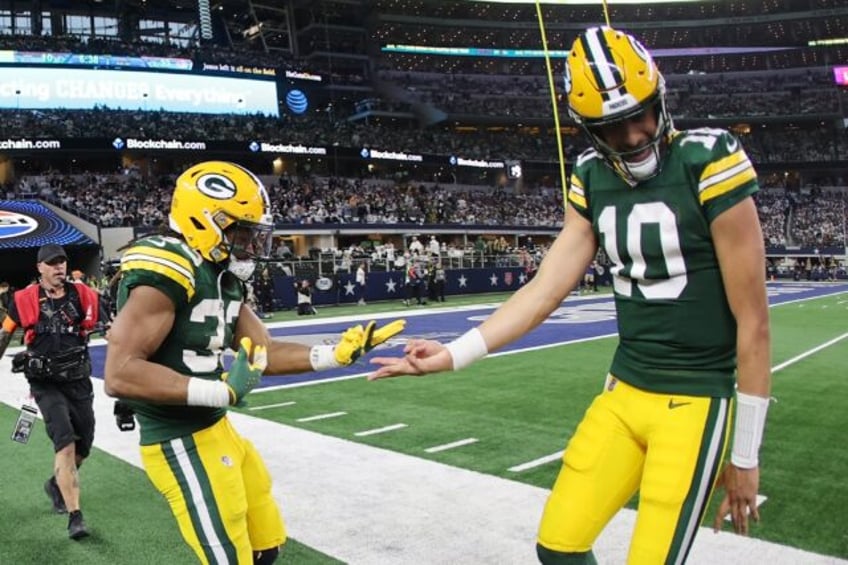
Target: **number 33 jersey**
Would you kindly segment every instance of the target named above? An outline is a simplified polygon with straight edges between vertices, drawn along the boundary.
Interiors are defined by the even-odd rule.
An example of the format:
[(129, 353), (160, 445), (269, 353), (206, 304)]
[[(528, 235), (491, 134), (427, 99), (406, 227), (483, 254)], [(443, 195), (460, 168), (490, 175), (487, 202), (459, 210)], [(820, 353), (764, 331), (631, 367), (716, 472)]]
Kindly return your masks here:
[[(124, 254), (121, 261), (122, 276), (117, 297), (119, 310), (123, 305), (134, 287), (151, 286), (166, 294), (174, 304), (175, 314), (173, 326), (157, 351), (148, 360), (163, 365), (187, 376), (219, 380), (223, 369), (221, 358), (223, 351), (231, 345), (243, 298), (243, 287), (236, 278), (213, 263), (206, 261), (182, 241), (173, 237), (153, 236), (136, 241)], [(157, 443), (189, 434), (212, 425), (226, 413), (224, 408), (171, 406), (140, 402), (132, 402), (140, 423), (142, 445)]]
[(733, 394), (736, 353), (736, 324), (727, 301), (709, 225), (717, 216), (759, 190), (754, 169), (737, 139), (724, 130), (702, 129), (675, 132), (659, 175), (632, 187), (615, 174), (592, 148), (579, 156), (571, 177), (568, 202), (589, 221), (611, 264), (620, 339), (610, 370), (613, 375), (641, 389), (667, 393), (727, 397)]

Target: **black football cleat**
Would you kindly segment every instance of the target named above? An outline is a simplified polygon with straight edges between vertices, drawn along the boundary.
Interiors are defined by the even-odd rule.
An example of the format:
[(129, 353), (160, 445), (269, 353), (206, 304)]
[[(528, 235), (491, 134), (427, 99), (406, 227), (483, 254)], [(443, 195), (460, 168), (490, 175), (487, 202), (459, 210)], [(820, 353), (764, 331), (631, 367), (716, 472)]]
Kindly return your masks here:
[(79, 540), (90, 535), (82, 515), (82, 511), (76, 510), (78, 511), (71, 512), (69, 516), (68, 531), (69, 538), (73, 540)]
[(51, 476), (44, 484), (44, 491), (51, 500), (54, 512), (58, 514), (67, 514), (67, 509), (62, 494), (56, 482), (55, 476)]

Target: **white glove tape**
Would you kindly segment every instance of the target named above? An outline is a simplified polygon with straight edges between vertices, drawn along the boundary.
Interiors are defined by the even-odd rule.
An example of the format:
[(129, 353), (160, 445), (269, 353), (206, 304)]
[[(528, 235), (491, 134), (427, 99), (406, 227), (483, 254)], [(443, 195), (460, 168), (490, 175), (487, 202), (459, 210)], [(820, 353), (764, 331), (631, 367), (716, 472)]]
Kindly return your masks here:
[(189, 379), (186, 404), (190, 406), (223, 407), (229, 406), (231, 398), (229, 385), (222, 381), (214, 381), (193, 377)]
[(315, 345), (310, 350), (310, 360), (313, 370), (318, 371), (337, 368), (342, 366), (335, 357), (335, 345)]

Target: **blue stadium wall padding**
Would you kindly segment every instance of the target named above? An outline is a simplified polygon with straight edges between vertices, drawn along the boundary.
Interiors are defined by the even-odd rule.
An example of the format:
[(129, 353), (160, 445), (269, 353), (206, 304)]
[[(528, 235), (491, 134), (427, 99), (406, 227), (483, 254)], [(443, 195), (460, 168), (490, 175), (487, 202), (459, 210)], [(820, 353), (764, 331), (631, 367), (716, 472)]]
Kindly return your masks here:
[[(508, 292), (518, 290), (526, 281), (526, 275), (523, 268), (517, 267), (504, 268), (462, 269), (447, 271), (445, 291), (445, 295), (471, 294), (493, 292)], [(404, 275), (403, 271), (368, 273), (365, 301), (401, 300), (405, 298)], [(313, 290), (313, 305), (346, 304), (354, 304), (357, 299), (355, 292), (355, 273), (342, 273), (337, 276), (328, 290), (317, 290), (315, 281), (311, 281)], [(281, 308), (294, 308), (296, 305), (295, 276), (274, 275), (273, 280), (276, 305)]]

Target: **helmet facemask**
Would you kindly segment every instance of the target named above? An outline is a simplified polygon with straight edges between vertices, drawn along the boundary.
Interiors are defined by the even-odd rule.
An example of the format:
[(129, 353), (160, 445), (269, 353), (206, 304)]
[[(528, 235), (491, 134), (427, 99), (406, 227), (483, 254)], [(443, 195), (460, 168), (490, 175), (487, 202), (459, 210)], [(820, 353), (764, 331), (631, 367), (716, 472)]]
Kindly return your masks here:
[(260, 224), (243, 221), (232, 223), (224, 232), (224, 241), (227, 247), (227, 270), (233, 273), (239, 279), (245, 281), (251, 277), (255, 269), (257, 260), (266, 260), (270, 255), (273, 229), (273, 225), (269, 222)]
[[(634, 111), (612, 120), (589, 121), (584, 119), (580, 124), (595, 149), (608, 165), (631, 186), (652, 178), (660, 173), (664, 155), (671, 137), (672, 122), (665, 105), (664, 86), (653, 99), (647, 101)], [(646, 112), (653, 112), (656, 120), (656, 129), (651, 139), (641, 146), (630, 149), (620, 150), (609, 146), (600, 130), (605, 126), (610, 126), (629, 120), (639, 119)], [(643, 152), (650, 147), (650, 154), (638, 162), (630, 159)]]

